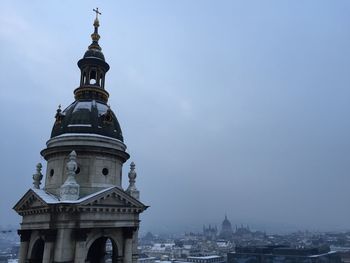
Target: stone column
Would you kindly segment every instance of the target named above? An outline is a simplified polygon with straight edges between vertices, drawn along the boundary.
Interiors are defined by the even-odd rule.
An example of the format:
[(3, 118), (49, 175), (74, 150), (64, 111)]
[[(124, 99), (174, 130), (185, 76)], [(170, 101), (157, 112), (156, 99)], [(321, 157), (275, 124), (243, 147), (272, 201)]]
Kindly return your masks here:
[(138, 244), (138, 229), (135, 229), (133, 233), (135, 234), (133, 234), (133, 238), (132, 247), (133, 245), (132, 252), (132, 263), (137, 263), (138, 259), (138, 248), (137, 250)]
[(55, 230), (48, 230), (44, 232), (45, 244), (43, 258), (43, 263), (49, 263), (53, 262), (53, 256), (54, 246), (56, 238), (57, 231)]
[(130, 238), (126, 238), (124, 241), (124, 256), (123, 263), (132, 263), (132, 239)]
[(73, 241), (72, 234), (72, 229), (64, 228), (66, 229), (58, 229), (54, 251), (54, 262), (74, 262), (75, 242)]
[(19, 258), (18, 256), (19, 261), (17, 262), (21, 263), (25, 263), (27, 258), (29, 245), (30, 240), (31, 232), (30, 230), (18, 230), (18, 235), (20, 235), (20, 241)]
[(77, 263), (85, 263), (85, 261), (88, 251), (86, 251), (90, 248), (87, 248), (86, 243), (87, 237), (89, 230), (85, 229), (77, 229), (73, 231), (73, 236), (75, 240), (76, 244), (75, 249), (75, 257), (74, 262)]
[(124, 228), (123, 232), (124, 238), (124, 242), (123, 259), (123, 263), (132, 263), (132, 256), (133, 250), (132, 252), (133, 238), (133, 228), (127, 227), (129, 228)]

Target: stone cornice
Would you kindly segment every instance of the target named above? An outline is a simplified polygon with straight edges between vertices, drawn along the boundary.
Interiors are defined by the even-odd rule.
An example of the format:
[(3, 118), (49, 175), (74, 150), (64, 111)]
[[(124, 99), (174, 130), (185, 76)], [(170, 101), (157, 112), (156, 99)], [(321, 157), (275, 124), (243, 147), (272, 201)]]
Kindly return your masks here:
[(130, 214), (139, 214), (148, 208), (148, 207), (128, 194), (118, 187), (112, 187), (74, 201), (61, 201), (55, 196), (41, 189), (29, 189), (27, 192), (14, 207), (15, 211), (22, 216), (27, 215), (45, 214), (72, 213), (93, 213), (100, 212), (107, 213)]
[[(130, 158), (130, 155), (126, 152), (121, 150), (110, 148), (96, 146), (80, 145), (76, 145), (75, 144), (74, 149), (80, 156), (81, 153), (86, 154), (92, 154), (90, 153), (97, 154), (110, 155), (118, 157), (124, 162)], [(67, 155), (68, 154), (72, 151), (72, 146), (60, 146), (47, 148), (41, 151), (41, 155), (46, 159), (44, 160), (48, 160), (49, 157), (61, 154)]]
[(67, 213), (81, 212), (86, 213), (86, 212), (91, 213), (101, 212), (106, 213), (111, 213), (134, 214), (139, 214), (144, 210), (136, 207), (129, 207), (101, 206), (83, 206), (72, 204), (63, 205), (59, 204), (53, 204), (55, 205), (50, 205), (43, 207), (37, 207), (24, 210), (18, 212), (19, 215), (23, 216), (27, 215), (46, 214), (51, 214), (52, 212)]

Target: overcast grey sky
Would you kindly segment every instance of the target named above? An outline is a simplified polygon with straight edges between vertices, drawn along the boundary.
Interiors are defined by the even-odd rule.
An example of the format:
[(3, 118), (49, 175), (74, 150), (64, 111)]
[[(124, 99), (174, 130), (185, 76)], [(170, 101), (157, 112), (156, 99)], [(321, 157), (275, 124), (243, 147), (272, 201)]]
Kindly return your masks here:
[[(143, 214), (142, 230), (165, 231), (172, 229), (192, 229), (208, 223), (220, 224), (226, 212), (232, 224), (248, 223), (257, 229), (272, 231), (299, 229), (328, 230), (350, 229), (350, 117), (350, 15), (350, 1), (321, 0), (227, 1), (184, 0), (170, 1), (1, 1), (0, 32), (0, 68), (1, 74), (0, 97), (1, 123), (0, 135), (1, 150), (0, 221), (2, 225), (18, 223), (20, 219), (11, 208), (31, 185), (36, 163), (43, 160), (39, 153), (49, 138), (57, 105), (68, 106), (73, 100), (73, 90), (78, 86), (80, 73), (76, 63), (82, 56), (90, 43), (94, 15), (91, 9), (98, 6), (103, 13), (100, 19), (101, 46), (111, 68), (106, 78), (106, 88), (110, 93), (110, 103), (120, 122), (132, 160), (136, 162), (138, 175), (137, 184), (143, 201), (152, 207)], [(128, 162), (124, 169), (124, 186), (127, 182)]]

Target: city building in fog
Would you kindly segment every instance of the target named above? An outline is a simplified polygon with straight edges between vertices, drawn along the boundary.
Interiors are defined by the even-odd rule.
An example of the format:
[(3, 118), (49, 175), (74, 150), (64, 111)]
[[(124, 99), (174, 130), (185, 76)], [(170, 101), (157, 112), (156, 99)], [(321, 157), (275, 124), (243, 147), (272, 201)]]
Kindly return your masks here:
[(267, 246), (263, 247), (236, 247), (235, 252), (228, 253), (227, 258), (227, 263), (247, 263), (245, 262), (254, 263), (279, 263), (281, 262), (292, 263), (342, 263), (341, 259), (338, 253), (334, 251), (330, 251), (329, 247), (306, 248), (302, 248), (298, 249), (280, 246)]
[(207, 226), (209, 227), (203, 226), (203, 235), (206, 240), (210, 240), (214, 241), (216, 240), (218, 231), (216, 226), (214, 227), (211, 226), (211, 225)]
[(140, 256), (139, 254), (138, 263), (153, 263), (157, 260), (156, 259), (155, 257), (149, 257), (141, 254)]
[(226, 215), (225, 214), (225, 219), (223, 220), (221, 230), (219, 236), (219, 238), (227, 240), (232, 240), (233, 236), (233, 232), (231, 223), (228, 219)]

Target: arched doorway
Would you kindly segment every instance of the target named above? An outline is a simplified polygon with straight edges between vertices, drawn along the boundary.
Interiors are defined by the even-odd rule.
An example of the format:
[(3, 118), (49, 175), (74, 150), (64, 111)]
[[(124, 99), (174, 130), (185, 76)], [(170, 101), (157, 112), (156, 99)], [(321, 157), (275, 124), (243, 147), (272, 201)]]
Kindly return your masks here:
[(44, 247), (45, 243), (43, 239), (39, 238), (35, 243), (32, 250), (30, 262), (33, 263), (42, 263), (43, 259)]
[(111, 238), (105, 237), (100, 237), (93, 242), (89, 249), (86, 261), (88, 263), (102, 263), (106, 262), (111, 263), (117, 263), (117, 256), (118, 256), (116, 243)]

